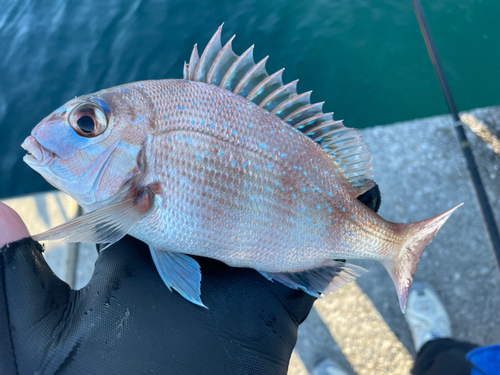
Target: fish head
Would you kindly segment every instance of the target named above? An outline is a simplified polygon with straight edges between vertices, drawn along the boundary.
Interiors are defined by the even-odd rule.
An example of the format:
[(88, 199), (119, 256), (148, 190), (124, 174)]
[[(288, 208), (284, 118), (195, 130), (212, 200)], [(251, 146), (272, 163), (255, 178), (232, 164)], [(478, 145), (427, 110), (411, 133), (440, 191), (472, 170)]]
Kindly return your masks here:
[(28, 153), (23, 160), (32, 168), (38, 172), (52, 185), (71, 196), (86, 209), (93, 210), (130, 194), (135, 187), (134, 183), (144, 167), (142, 160), (142, 150), (149, 134), (147, 123), (134, 123), (138, 111), (145, 110), (133, 101), (127, 93), (117, 88), (75, 98), (66, 103), (40, 122), (21, 145)]

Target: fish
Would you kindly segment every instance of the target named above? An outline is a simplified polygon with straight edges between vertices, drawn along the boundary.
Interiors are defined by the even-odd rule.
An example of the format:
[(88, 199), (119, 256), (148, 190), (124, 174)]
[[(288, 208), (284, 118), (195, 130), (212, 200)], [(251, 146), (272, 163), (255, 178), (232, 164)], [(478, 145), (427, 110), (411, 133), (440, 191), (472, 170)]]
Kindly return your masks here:
[(341, 260), (370, 259), (378, 261), (386, 268), (394, 283), (402, 312), (422, 253), (445, 222), (460, 205), (430, 219), (408, 224), (388, 222), (355, 198), (375, 187), (369, 150), (358, 131), (332, 118), (334, 113), (323, 113), (323, 103), (310, 103), (311, 92), (297, 93), (297, 80), (283, 84), (283, 69), (268, 75), (265, 65), (268, 57), (255, 64), (252, 46), (239, 56), (232, 51), (233, 36), (223, 47), (220, 26), (200, 56), (196, 44), (183, 70), (183, 79), (152, 80), (129, 83), (72, 99), (41, 121), (21, 145), (27, 152), (23, 160), (55, 187), (68, 194), (88, 213), (33, 237), (36, 241), (57, 240), (113, 244), (128, 234), (146, 243), (162, 281), (189, 301), (202, 307), (200, 266), (191, 255), (213, 258), (232, 266), (254, 268), (265, 278), (318, 297), (331, 293), (362, 275), (366, 269)]

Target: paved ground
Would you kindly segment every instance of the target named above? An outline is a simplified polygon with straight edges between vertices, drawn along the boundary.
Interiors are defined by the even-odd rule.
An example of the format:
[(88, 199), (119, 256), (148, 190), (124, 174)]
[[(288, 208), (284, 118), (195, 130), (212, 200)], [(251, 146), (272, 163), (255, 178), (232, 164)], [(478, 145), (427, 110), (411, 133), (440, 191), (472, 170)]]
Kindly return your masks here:
[[(386, 219), (397, 222), (419, 221), (436, 215), (460, 203), (466, 202), (449, 220), (429, 247), (420, 263), (417, 278), (424, 279), (435, 287), (451, 315), (453, 332), (456, 338), (484, 345), (500, 341), (500, 278), (466, 165), (449, 116), (439, 116), (364, 130), (363, 135), (371, 151), (375, 178), (381, 189), (383, 202), (379, 213)], [(299, 330), (299, 338), (289, 371), (292, 375), (309, 374), (317, 361), (326, 356), (338, 361), (352, 374), (408, 374), (415, 354), (409, 330), (399, 309), (395, 290), (385, 269), (376, 262), (359, 261), (355, 262), (371, 271), (354, 283), (317, 302), (309, 317)], [(496, 219), (500, 224), (500, 107), (474, 110), (466, 120), (490, 145), (467, 130)], [(7, 200), (8, 204), (16, 208), (27, 222), (33, 234), (75, 216), (76, 204), (60, 194), (53, 194)], [(77, 288), (83, 287), (91, 275), (96, 255), (94, 246), (82, 245), (76, 250), (49, 243), (46, 257), (56, 273)], [(481, 128), (481, 122), (490, 130), (489, 134)]]

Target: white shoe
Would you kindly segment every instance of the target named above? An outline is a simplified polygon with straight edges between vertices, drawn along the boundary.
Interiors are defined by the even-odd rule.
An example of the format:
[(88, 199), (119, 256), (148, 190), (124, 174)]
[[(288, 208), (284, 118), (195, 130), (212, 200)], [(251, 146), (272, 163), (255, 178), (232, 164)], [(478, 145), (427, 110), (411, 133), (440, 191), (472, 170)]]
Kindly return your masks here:
[(317, 364), (313, 370), (312, 375), (348, 375), (348, 373), (339, 365), (335, 362), (329, 359), (326, 359)]
[(418, 352), (425, 343), (431, 340), (442, 338), (451, 338), (451, 325), (448, 313), (439, 298), (436, 292), (428, 283), (416, 281), (413, 284), (408, 297), (405, 318), (411, 331), (415, 349)]

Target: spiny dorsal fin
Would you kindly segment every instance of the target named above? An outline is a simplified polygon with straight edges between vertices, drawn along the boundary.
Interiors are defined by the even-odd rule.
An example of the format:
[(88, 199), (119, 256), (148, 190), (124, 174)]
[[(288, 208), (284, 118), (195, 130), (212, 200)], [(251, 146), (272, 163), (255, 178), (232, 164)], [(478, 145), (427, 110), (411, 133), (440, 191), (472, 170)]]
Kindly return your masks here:
[(194, 75), (197, 65), (199, 61), (199, 56), (197, 48), (197, 44), (195, 44), (193, 50), (191, 54), (190, 60), (187, 69), (188, 67), (188, 77), (189, 81), (194, 79)]
[(220, 26), (199, 58), (197, 45), (194, 46), (189, 63), (184, 65), (184, 79), (209, 83), (226, 89), (244, 97), (284, 120), (288, 124), (294, 127), (319, 144), (326, 153), (332, 157), (342, 170), (344, 175), (361, 194), (367, 191), (374, 185), (371, 161), (369, 151), (360, 134), (354, 129), (345, 127), (341, 121), (334, 121), (332, 113), (322, 113), (323, 102), (311, 104), (310, 99), (311, 91), (297, 95), (297, 80), (284, 85), (282, 79), (283, 69), (271, 75), (268, 74), (265, 67), (268, 57), (266, 57), (256, 64), (253, 58), (253, 45), (240, 56), (236, 55), (232, 50), (232, 43), (234, 36), (222, 48), (221, 39), (222, 26)]
[(194, 76), (191, 80), (195, 81), (206, 82), (206, 78), (213, 63), (222, 48), (221, 43), (221, 33), (222, 25), (214, 35), (209, 42), (204, 51), (195, 69)]
[(210, 69), (207, 78), (207, 83), (215, 85), (219, 85), (225, 73), (234, 62), (237, 58), (237, 56), (232, 50), (232, 42), (235, 37), (235, 34), (226, 44), (218, 54), (215, 59), (215, 60)]

